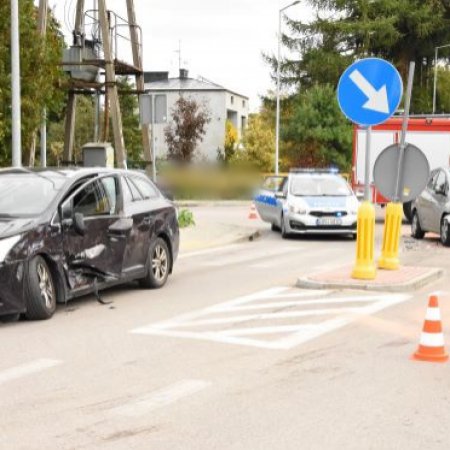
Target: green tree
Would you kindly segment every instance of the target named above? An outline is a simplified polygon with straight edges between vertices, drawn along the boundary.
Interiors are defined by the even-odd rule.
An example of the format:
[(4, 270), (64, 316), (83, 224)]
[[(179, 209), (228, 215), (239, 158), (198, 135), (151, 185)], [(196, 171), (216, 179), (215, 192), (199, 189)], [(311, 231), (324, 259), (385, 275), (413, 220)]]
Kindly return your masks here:
[(316, 85), (295, 98), (292, 115), (282, 129), (282, 137), (289, 144), (286, 156), (290, 166), (283, 169), (288, 169), (293, 166), (302, 167), (322, 167), (330, 165), (335, 165), (344, 170), (348, 170), (351, 163), (352, 135), (352, 126), (340, 111), (333, 86), (327, 85)]
[[(45, 41), (39, 34), (37, 28), (37, 10), (32, 0), (20, 0), (19, 5), (20, 43), (22, 130), (22, 145), (25, 158), (33, 141), (33, 134), (41, 122), (43, 107), (47, 107), (47, 113), (50, 120), (59, 115), (63, 106), (64, 92), (58, 88), (62, 85), (65, 77), (60, 65), (64, 43), (63, 37), (58, 24), (49, 11), (47, 36)], [(0, 165), (8, 165), (11, 161), (11, 82), (10, 75), (11, 71), (10, 60), (10, 2), (0, 2)]]
[[(92, 97), (81, 95), (77, 97), (76, 112), (76, 118), (74, 140), (73, 158), (74, 162), (81, 162), (82, 158), (81, 149), (84, 144), (93, 141), (94, 129), (94, 118), (95, 110)], [(47, 139), (49, 152), (48, 157), (48, 165), (59, 165), (63, 159), (64, 139), (65, 126), (64, 115), (61, 115), (58, 121), (50, 122), (48, 128), (48, 137)]]
[[(356, 58), (367, 56), (377, 56), (392, 61), (406, 80), (410, 60), (416, 62), (416, 74), (412, 108), (413, 112), (423, 112), (430, 109), (434, 47), (450, 41), (450, 1), (443, 0), (309, 0), (310, 5), (316, 12), (315, 19), (308, 23), (287, 20), (290, 30), (289, 34), (283, 36), (283, 43), (297, 55), (298, 51), (302, 56), (296, 59), (289, 58), (281, 62), (283, 83), (307, 89), (316, 83), (336, 85), (339, 78), (345, 67)], [(275, 58), (268, 58), (275, 68), (276, 62)], [(446, 56), (445, 48), (440, 55)]]
[(233, 157), (235, 153), (238, 140), (238, 132), (236, 128), (230, 120), (226, 120), (225, 127), (224, 153), (224, 160), (227, 164)]
[(242, 141), (243, 148), (236, 151), (231, 161), (232, 164), (256, 169), (263, 172), (271, 172), (274, 167), (275, 139), (273, 128), (268, 122), (264, 114), (253, 114), (249, 116), (248, 126), (244, 133)]
[(144, 157), (143, 152), (142, 133), (140, 129), (139, 120), (139, 104), (137, 95), (131, 92), (134, 87), (127, 77), (121, 77), (118, 82), (118, 88), (120, 92), (120, 103), (122, 118), (123, 133), (128, 160), (138, 163), (142, 161)]
[(193, 159), (197, 145), (203, 138), (207, 131), (206, 127), (210, 120), (210, 113), (206, 105), (202, 105), (194, 99), (180, 96), (171, 112), (172, 114), (172, 121), (165, 129), (165, 139), (168, 146), (168, 154), (169, 158), (180, 162), (189, 163)]

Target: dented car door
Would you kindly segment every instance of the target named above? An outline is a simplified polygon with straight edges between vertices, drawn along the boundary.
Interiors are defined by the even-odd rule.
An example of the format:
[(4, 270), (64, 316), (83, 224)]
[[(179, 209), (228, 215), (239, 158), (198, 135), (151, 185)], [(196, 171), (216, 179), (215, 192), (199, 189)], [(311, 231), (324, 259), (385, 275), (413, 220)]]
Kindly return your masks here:
[(117, 176), (108, 175), (96, 178), (88, 182), (75, 191), (63, 204), (60, 209), (61, 220), (63, 229), (63, 245), (66, 270), (70, 287), (74, 290), (91, 287), (95, 283), (113, 282), (121, 278), (124, 250), (132, 224), (121, 215), (122, 209), (122, 200), (119, 180)]

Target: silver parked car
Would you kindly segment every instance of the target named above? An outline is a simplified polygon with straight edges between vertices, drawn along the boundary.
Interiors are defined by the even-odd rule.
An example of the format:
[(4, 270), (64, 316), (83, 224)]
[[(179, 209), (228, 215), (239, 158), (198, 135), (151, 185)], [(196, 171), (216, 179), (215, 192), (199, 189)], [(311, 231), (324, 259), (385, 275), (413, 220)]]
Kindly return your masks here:
[(439, 233), (442, 244), (450, 247), (450, 232), (449, 228), (450, 214), (450, 198), (449, 191), (450, 169), (441, 167), (432, 171), (429, 181), (425, 189), (414, 202), (412, 208), (412, 213), (411, 236), (417, 239), (422, 239), (426, 232)]
[(336, 234), (356, 236), (358, 201), (345, 179), (334, 170), (296, 169), (290, 172), (288, 176), (273, 176), (266, 178), (265, 182), (255, 197), (255, 205), (263, 221), (271, 223), (273, 230), (280, 230), (283, 238), (296, 234)]

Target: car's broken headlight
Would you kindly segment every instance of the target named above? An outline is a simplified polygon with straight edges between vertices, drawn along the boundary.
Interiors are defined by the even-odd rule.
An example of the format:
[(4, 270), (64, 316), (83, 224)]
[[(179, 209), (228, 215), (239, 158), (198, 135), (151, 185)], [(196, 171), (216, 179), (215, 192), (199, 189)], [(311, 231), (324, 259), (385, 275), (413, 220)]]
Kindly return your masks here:
[(12, 249), (20, 240), (22, 236), (20, 235), (15, 235), (17, 236), (7, 237), (9, 238), (0, 239), (0, 263), (4, 262), (9, 253)]

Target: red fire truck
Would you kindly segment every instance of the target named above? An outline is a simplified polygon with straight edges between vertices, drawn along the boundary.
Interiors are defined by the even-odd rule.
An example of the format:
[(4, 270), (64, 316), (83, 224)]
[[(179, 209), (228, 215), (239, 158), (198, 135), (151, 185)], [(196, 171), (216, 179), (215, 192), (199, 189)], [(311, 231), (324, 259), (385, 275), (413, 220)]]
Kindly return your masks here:
[[(415, 145), (424, 152), (430, 165), (430, 170), (440, 166), (450, 166), (450, 116), (411, 116), (408, 123), (406, 142)], [(373, 169), (376, 159), (383, 149), (394, 143), (399, 143), (402, 125), (402, 117), (394, 117), (382, 124), (372, 128), (371, 152), (370, 170), (372, 199), (374, 203), (384, 205), (389, 201), (379, 193), (374, 185), (373, 178)], [(355, 126), (353, 140), (352, 186), (358, 197), (363, 196), (364, 188), (366, 130), (359, 126)], [(407, 202), (404, 206), (405, 216), (410, 219), (411, 204)]]

